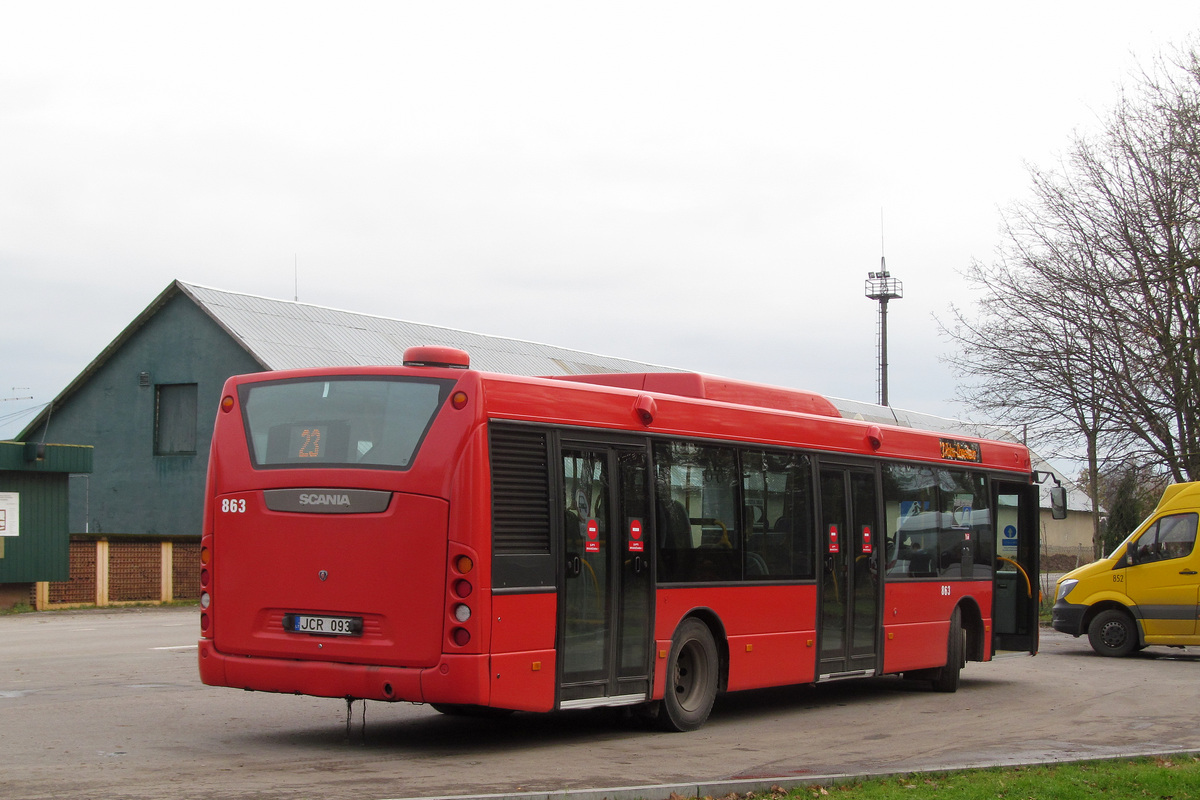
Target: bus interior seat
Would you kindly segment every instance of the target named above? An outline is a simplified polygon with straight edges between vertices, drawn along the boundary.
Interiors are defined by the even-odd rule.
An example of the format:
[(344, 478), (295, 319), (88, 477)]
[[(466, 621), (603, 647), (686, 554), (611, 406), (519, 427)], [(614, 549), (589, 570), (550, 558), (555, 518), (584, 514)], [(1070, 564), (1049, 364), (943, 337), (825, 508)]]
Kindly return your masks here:
[(909, 561), (908, 574), (912, 577), (931, 577), (936, 575), (933, 557), (930, 553), (924, 552), (914, 552)]
[(680, 501), (668, 499), (659, 499), (656, 505), (658, 531), (661, 547), (668, 549), (690, 549), (692, 545), (692, 538), (691, 527), (686, 509)]

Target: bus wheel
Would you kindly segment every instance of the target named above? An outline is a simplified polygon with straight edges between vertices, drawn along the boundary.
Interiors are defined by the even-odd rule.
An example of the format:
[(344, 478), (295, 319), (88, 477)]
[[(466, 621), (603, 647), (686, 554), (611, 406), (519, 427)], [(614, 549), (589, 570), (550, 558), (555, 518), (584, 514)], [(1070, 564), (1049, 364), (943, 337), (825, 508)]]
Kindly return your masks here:
[(712, 634), (707, 626), (696, 618), (690, 618), (683, 621), (674, 635), (667, 665), (665, 695), (659, 711), (658, 722), (664, 729), (681, 732), (694, 730), (702, 726), (709, 715), (717, 693), (719, 670), (717, 650)]
[(1135, 622), (1126, 612), (1114, 609), (1108, 609), (1097, 614), (1088, 626), (1088, 638), (1091, 646), (1098, 655), (1117, 657), (1128, 655), (1138, 648), (1139, 642)]
[(936, 671), (936, 676), (932, 681), (932, 687), (935, 691), (949, 693), (956, 692), (959, 687), (961, 670), (965, 663), (965, 640), (966, 632), (961, 623), (961, 610), (957, 607), (951, 615), (947, 649), (947, 662), (945, 666)]

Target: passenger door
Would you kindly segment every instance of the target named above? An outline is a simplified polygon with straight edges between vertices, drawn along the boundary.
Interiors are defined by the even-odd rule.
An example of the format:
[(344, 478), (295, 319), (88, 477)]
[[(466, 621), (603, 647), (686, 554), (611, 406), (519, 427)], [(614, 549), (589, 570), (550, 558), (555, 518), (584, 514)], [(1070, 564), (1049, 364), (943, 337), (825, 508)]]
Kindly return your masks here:
[(1038, 648), (1039, 580), (1039, 512), (1038, 487), (1032, 483), (995, 482), (992, 507), (995, 511), (995, 524), (997, 565), (994, 576), (992, 614), (994, 652), (1008, 651), (1036, 653)]
[(877, 668), (880, 588), (877, 479), (874, 469), (848, 466), (823, 465), (820, 470), (820, 514), (822, 538), (821, 610), (820, 615), (818, 680), (873, 674)]
[(649, 540), (649, 476), (648, 453), (644, 446), (563, 441), (560, 450), (563, 526), (559, 635), (560, 675), (560, 708), (632, 704), (649, 698), (653, 584), (652, 577), (652, 544)]

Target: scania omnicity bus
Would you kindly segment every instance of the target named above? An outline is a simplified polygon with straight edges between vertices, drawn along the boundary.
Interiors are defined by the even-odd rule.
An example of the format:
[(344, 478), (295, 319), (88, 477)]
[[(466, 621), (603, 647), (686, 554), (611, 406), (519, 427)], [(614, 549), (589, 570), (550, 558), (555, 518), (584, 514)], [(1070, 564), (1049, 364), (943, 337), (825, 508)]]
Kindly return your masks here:
[(445, 713), (628, 706), (674, 731), (702, 726), (719, 692), (897, 674), (952, 693), (966, 661), (988, 661), (1001, 651), (1037, 652), (1038, 498), (1028, 450), (1017, 443), (964, 438), (846, 419), (820, 395), (687, 373), (610, 374), (535, 379), (471, 370), (468, 353), (440, 346), (407, 350), (403, 366), (332, 368), (235, 376), (225, 386), (212, 442), (202, 540), (200, 671), (203, 683), (241, 689), (354, 699), (424, 702)]

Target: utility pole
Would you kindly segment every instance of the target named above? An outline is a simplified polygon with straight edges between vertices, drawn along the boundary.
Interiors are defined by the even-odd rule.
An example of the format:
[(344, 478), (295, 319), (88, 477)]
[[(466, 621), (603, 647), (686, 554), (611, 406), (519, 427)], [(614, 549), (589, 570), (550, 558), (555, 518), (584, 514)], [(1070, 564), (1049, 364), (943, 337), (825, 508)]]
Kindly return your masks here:
[(889, 300), (903, 298), (903, 286), (901, 281), (892, 277), (887, 270), (885, 258), (881, 256), (881, 265), (878, 272), (869, 272), (865, 285), (865, 293), (868, 298), (878, 301), (880, 305), (878, 327), (878, 347), (879, 359), (877, 376), (879, 389), (879, 405), (889, 406), (888, 389), (887, 322), (887, 306)]

